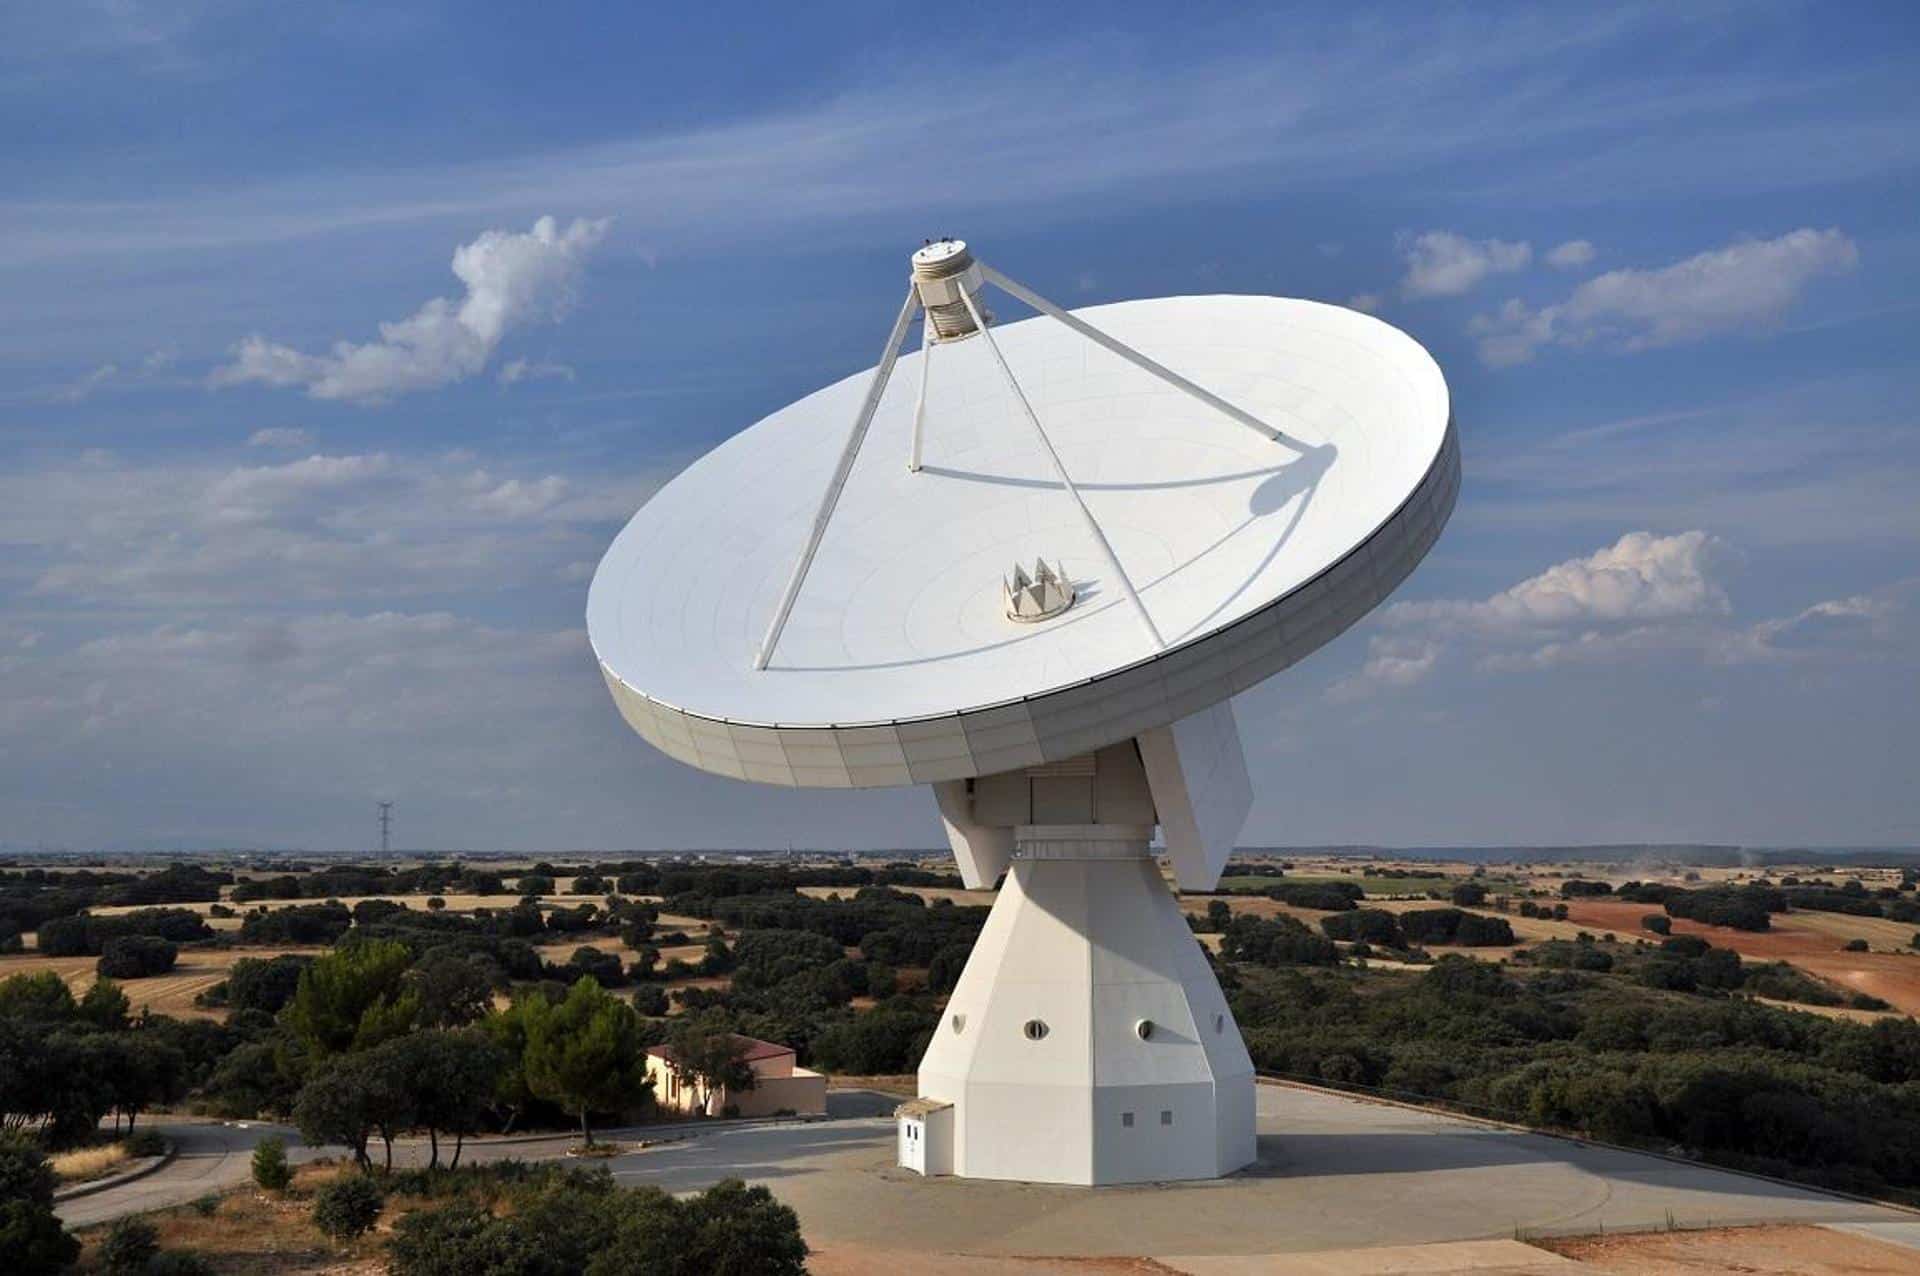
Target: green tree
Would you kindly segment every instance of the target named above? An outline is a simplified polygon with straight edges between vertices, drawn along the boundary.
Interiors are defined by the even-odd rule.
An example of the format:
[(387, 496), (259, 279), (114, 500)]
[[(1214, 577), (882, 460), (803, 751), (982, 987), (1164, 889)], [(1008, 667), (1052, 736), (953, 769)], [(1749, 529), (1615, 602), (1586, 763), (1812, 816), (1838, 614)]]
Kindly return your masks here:
[(1454, 885), (1451, 889), (1449, 899), (1454, 905), (1462, 907), (1479, 907), (1485, 904), (1488, 892), (1482, 883), (1474, 881), (1464, 881)]
[(67, 1271), (78, 1257), (81, 1249), (79, 1242), (64, 1230), (57, 1216), (48, 1208), (23, 1200), (0, 1201), (0, 1254), (6, 1255), (6, 1267), (11, 1276), (46, 1276)]
[(271, 1191), (283, 1191), (292, 1181), (292, 1170), (287, 1160), (285, 1139), (274, 1136), (263, 1139), (255, 1148), (251, 1158), (251, 1172), (253, 1180), (259, 1187)]
[(494, 988), (503, 981), (499, 968), (486, 955), (463, 953), (450, 947), (438, 947), (427, 952), (407, 974), (405, 984), (417, 1001), (419, 1025), (436, 1028), (458, 1028), (477, 1021), (485, 1014), (491, 1002)]
[(129, 934), (106, 940), (97, 963), (98, 973), (104, 978), (135, 979), (166, 973), (172, 970), (177, 962), (178, 945), (159, 937), (141, 934)]
[(129, 1134), (134, 1130), (139, 1111), (180, 1098), (186, 1090), (186, 1062), (180, 1051), (167, 1044), (156, 1032), (136, 1031), (123, 1033), (97, 1034), (84, 1038), (96, 1062), (97, 1070), (116, 1120), (124, 1116)]
[(362, 1054), (338, 1057), (322, 1065), (301, 1088), (293, 1109), (294, 1121), (309, 1144), (339, 1143), (351, 1149), (363, 1170), (372, 1168), (367, 1146), (375, 1132), (380, 1133), (386, 1148), (386, 1163), (390, 1168), (392, 1138), (413, 1124), (413, 1097), (405, 1084), (404, 1070), (391, 1052), (371, 1051)]
[(623, 1110), (645, 1101), (651, 1085), (645, 1074), (639, 1018), (633, 1008), (609, 995), (590, 977), (581, 978), (558, 1005), (537, 995), (527, 1001), (523, 1063), (525, 1082), (532, 1094), (555, 1103), (579, 1119), (584, 1144), (592, 1145), (590, 1114)]
[(481, 1031), (500, 1053), (499, 1069), (496, 1075), (492, 1102), (496, 1112), (506, 1114), (501, 1124), (503, 1131), (510, 1131), (519, 1118), (538, 1099), (527, 1083), (525, 1061), (528, 1022), (534, 1014), (533, 1002), (541, 997), (537, 992), (516, 997), (510, 1005), (489, 1015), (480, 1025)]
[(313, 962), (313, 958), (295, 954), (284, 954), (267, 959), (243, 958), (234, 963), (227, 980), (227, 1004), (232, 1011), (252, 1010), (277, 1015), (297, 994), (301, 975)]
[(130, 1000), (113, 980), (104, 977), (96, 980), (78, 1002), (77, 1011), (79, 1017), (101, 1031), (116, 1032), (128, 1027), (131, 1008)]
[(0, 1135), (0, 1252), (9, 1276), (29, 1276), (66, 1271), (80, 1252), (79, 1243), (64, 1231), (52, 1208), (56, 1177), (37, 1144), (17, 1133)]
[(750, 1090), (754, 1084), (754, 1075), (745, 1060), (747, 1042), (737, 1035), (704, 1023), (685, 1023), (671, 1041), (675, 1066), (693, 1082), (697, 1089), (699, 1106), (704, 1110), (712, 1096), (720, 1091), (739, 1092)]
[(346, 947), (318, 959), (300, 975), (294, 998), (281, 1013), (282, 1024), (312, 1059), (321, 1060), (343, 1052), (365, 1049), (410, 1030), (418, 1008), (417, 998), (402, 984), (412, 960), (406, 945), (392, 941), (371, 941)]
[(0, 1019), (13, 1019), (25, 1022), (65, 1022), (72, 1019), (78, 1009), (72, 993), (57, 973), (48, 970), (29, 974), (15, 975), (0, 981)]
[(0, 1134), (0, 1202), (25, 1201), (43, 1208), (51, 1208), (56, 1185), (56, 1176), (36, 1142), (19, 1133)]
[(214, 1110), (221, 1115), (252, 1118), (271, 1113), (290, 1112), (299, 1090), (297, 1078), (281, 1067), (275, 1046), (269, 1040), (240, 1044), (215, 1065), (204, 1086), (204, 1092)]
[(465, 1137), (485, 1128), (498, 1074), (503, 1066), (502, 1051), (479, 1032), (431, 1031), (415, 1033), (386, 1043), (366, 1056), (368, 1066), (394, 1069), (393, 1085), (407, 1094), (410, 1122), (428, 1130), (431, 1150), (429, 1168), (439, 1167), (441, 1134), (452, 1134), (456, 1141), (451, 1165), (457, 1168)]

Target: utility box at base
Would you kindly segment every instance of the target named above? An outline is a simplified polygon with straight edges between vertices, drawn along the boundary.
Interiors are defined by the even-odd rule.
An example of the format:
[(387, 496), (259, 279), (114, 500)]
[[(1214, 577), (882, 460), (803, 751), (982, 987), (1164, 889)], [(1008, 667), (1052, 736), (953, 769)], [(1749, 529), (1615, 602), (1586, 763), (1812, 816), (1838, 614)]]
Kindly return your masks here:
[(897, 1125), (897, 1164), (926, 1176), (949, 1175), (953, 1169), (953, 1104), (940, 1100), (919, 1098), (900, 1105), (896, 1110)]

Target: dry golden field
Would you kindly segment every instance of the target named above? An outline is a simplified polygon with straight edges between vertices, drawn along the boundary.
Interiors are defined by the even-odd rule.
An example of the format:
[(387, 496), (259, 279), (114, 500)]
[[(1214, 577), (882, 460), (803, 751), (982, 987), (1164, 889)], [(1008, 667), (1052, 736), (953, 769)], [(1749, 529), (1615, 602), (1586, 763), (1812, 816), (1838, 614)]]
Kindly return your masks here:
[[(1835, 986), (1879, 996), (1908, 1014), (1920, 1014), (1920, 958), (1912, 947), (1917, 927), (1881, 919), (1799, 910), (1776, 919), (1773, 931), (1755, 935), (1675, 919), (1674, 934), (1697, 934), (1754, 960), (1785, 959)], [(1898, 871), (1815, 868), (1689, 868), (1670, 864), (1568, 862), (1485, 866), (1486, 883), (1496, 895), (1540, 891), (1542, 905), (1558, 903), (1558, 887), (1569, 878), (1610, 881), (1651, 880), (1699, 887), (1794, 875), (1803, 883), (1839, 884), (1858, 879), (1870, 889), (1899, 882)], [(1287, 855), (1288, 880), (1351, 880), (1371, 892), (1364, 905), (1398, 912), (1439, 905), (1423, 893), (1472, 876), (1476, 866), (1465, 862)], [(1471, 910), (1505, 917), (1521, 944), (1588, 934), (1615, 936), (1624, 941), (1658, 938), (1639, 924), (1658, 907), (1603, 899), (1571, 900), (1567, 921), (1522, 917), (1515, 911)], [(180, 966), (173, 974), (126, 985), (135, 1003), (169, 1014), (206, 1015), (191, 1004), (194, 996), (220, 980), (235, 959), (287, 950), (258, 948), (217, 952), (183, 949)], [(52, 967), (78, 991), (93, 981), (93, 958), (47, 959), (30, 955), (0, 959), (0, 975)], [(692, 942), (661, 949), (661, 960), (697, 962), (703, 954), (708, 922), (670, 915), (659, 918), (660, 931), (684, 930)], [(638, 954), (608, 937), (554, 936), (537, 945), (545, 959), (562, 964), (581, 944), (591, 944), (630, 963)], [(1263, 916), (1289, 915), (1314, 928), (1325, 914), (1249, 894), (1223, 896), (1235, 912)], [(917, 886), (907, 889), (925, 899), (974, 906), (990, 906), (995, 892)], [(509, 907), (518, 896), (444, 895), (448, 911)], [(557, 892), (539, 898), (549, 907), (571, 907), (600, 898), (570, 894), (574, 878), (560, 877)], [(1510, 957), (1518, 946), (1468, 949), (1432, 948), (1435, 955), (1453, 952), (1493, 962)], [(414, 909), (425, 908), (422, 894), (343, 898), (349, 908), (367, 899), (388, 899)], [(1378, 876), (1385, 869), (1412, 874), (1406, 889), (1422, 895), (1387, 898), (1401, 879)], [(853, 895), (854, 887), (803, 887), (802, 893), (817, 898)], [(1214, 896), (1180, 896), (1184, 911), (1202, 914)], [(316, 902), (300, 900), (229, 905), (240, 910)], [(237, 930), (241, 918), (209, 918), (216, 929)], [(1844, 952), (1845, 943), (1860, 938), (1871, 946), (1867, 953)], [(724, 979), (675, 980), (675, 985), (722, 986)], [(948, 868), (943, 856), (925, 857), (928, 868)], [(490, 864), (485, 867), (511, 876), (516, 867)], [(1845, 1011), (1840, 1017), (1873, 1017), (1873, 1012)], [(211, 905), (182, 906), (207, 915)], [(103, 915), (129, 911), (124, 908), (102, 908)]]
[[(220, 1018), (224, 1011), (203, 1009), (194, 1005), (195, 996), (225, 979), (234, 962), (246, 957), (263, 958), (288, 953), (316, 955), (327, 949), (307, 947), (256, 947), (217, 949), (181, 948), (176, 969), (165, 975), (119, 982), (136, 1012), (143, 1008), (171, 1016), (189, 1018)], [(96, 957), (44, 957), (30, 952), (0, 957), (0, 978), (46, 970), (56, 971), (78, 996), (97, 980)]]

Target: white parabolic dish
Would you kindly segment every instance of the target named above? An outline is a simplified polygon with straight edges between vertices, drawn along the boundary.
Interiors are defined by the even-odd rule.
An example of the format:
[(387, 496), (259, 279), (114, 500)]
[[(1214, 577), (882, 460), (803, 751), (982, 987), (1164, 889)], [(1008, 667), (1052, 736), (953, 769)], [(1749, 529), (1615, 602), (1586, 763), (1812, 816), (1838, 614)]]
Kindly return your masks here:
[[(657, 748), (691, 765), (737, 778), (808, 787), (903, 785), (983, 775), (1079, 756), (1225, 700), (1317, 649), (1379, 603), (1424, 556), (1452, 509), (1460, 472), (1447, 388), (1435, 361), (1408, 335), (1365, 314), (1305, 300), (1211, 295), (1125, 302), (1074, 313), (1308, 447), (1269, 440), (1048, 318), (992, 328), (1009, 365), (1166, 643), (1159, 647), (1114, 580), (984, 342), (976, 337), (936, 346), (927, 392), (922, 470), (906, 464), (921, 352), (901, 358), (768, 668), (752, 663), (872, 375), (859, 372), (776, 412), (702, 457), (651, 498), (614, 541), (591, 583), (588, 635), (623, 716)], [(1079, 597), (1063, 616), (1017, 625), (1005, 615), (1002, 578), (1039, 558), (1062, 564)]]

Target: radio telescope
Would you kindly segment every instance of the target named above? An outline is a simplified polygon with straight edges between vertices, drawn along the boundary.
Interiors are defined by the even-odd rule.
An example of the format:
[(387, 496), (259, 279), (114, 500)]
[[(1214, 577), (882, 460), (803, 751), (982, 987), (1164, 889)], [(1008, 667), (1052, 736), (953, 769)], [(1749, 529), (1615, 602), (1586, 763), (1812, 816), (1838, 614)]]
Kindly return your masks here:
[[(654, 747), (689, 765), (738, 779), (806, 787), (930, 786), (964, 882), (976, 890), (1006, 880), (918, 1071), (921, 1098), (901, 1108), (900, 1159), (923, 1173), (1082, 1184), (1212, 1178), (1255, 1159), (1254, 1069), (1221, 992), (1152, 855), (1156, 826), (1180, 888), (1214, 889), (1251, 804), (1252, 790), (1230, 700), (1331, 640), (1389, 595), (1431, 547), (1454, 506), (1460, 468), (1447, 387), (1436, 362), (1410, 337), (1369, 315), (1309, 301), (1240, 294), (1136, 300), (1068, 312), (974, 257), (963, 242), (942, 239), (914, 253), (904, 299), (874, 368), (823, 388), (751, 426), (695, 462), (644, 505), (604, 555), (588, 595), (589, 638), (620, 713)], [(985, 303), (991, 286), (1040, 313), (997, 325)], [(899, 353), (917, 316), (920, 349)]]

